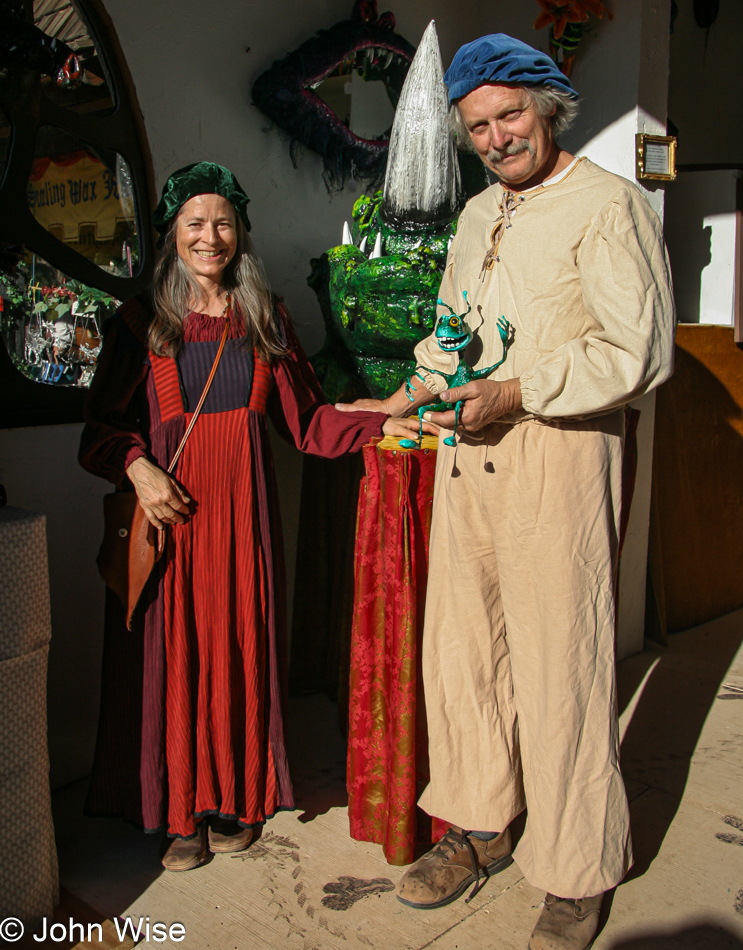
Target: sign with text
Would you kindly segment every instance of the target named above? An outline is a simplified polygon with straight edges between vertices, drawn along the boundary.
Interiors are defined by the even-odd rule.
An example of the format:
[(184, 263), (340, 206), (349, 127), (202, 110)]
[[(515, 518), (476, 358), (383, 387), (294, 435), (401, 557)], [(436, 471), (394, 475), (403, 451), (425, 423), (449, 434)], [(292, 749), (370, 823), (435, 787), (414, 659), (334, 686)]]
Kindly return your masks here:
[(35, 160), (27, 188), (27, 200), (36, 220), (47, 230), (52, 232), (67, 243), (108, 242), (113, 241), (117, 222), (125, 220), (114, 173), (97, 158), (85, 150), (74, 153)]

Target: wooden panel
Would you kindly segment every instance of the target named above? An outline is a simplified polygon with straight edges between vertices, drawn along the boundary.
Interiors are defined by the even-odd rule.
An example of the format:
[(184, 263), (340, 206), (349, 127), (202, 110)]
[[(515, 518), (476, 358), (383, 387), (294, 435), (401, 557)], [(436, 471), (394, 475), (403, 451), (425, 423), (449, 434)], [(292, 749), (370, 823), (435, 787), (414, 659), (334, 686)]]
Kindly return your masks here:
[[(735, 344), (733, 328), (685, 324), (678, 327), (674, 377), (658, 391), (654, 456), (654, 499), (659, 529), (651, 543), (660, 546), (667, 626), (669, 631), (684, 629), (722, 615), (743, 605), (743, 492), (740, 487), (743, 468), (743, 351)], [(652, 577), (655, 586), (662, 581)]]
[(734, 340), (736, 344), (743, 343), (743, 179), (738, 178), (736, 185), (735, 248), (734, 279), (735, 285), (734, 308)]

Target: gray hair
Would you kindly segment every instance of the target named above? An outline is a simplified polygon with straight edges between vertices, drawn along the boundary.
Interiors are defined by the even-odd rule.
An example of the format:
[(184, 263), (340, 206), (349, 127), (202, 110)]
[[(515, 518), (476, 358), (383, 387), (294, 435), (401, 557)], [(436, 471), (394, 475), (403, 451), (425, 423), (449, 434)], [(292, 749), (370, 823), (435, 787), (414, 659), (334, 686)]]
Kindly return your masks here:
[[(240, 216), (235, 214), (237, 241), (236, 253), (223, 272), (222, 285), (232, 295), (235, 310), (242, 320), (246, 347), (255, 347), (262, 358), (270, 361), (272, 357), (283, 356), (287, 352), (274, 318), (272, 296), (263, 264), (255, 251), (246, 228)], [(176, 356), (183, 342), (184, 320), (190, 309), (191, 303), (199, 300), (202, 290), (177, 253), (176, 231), (179, 214), (173, 220), (165, 236), (162, 252), (156, 263), (151, 291), (154, 315), (148, 333), (148, 343), (150, 350), (158, 355)]]
[[(551, 120), (552, 134), (555, 139), (561, 134), (569, 129), (577, 116), (579, 109), (579, 102), (562, 91), (549, 86), (527, 87), (520, 87), (528, 94), (535, 106), (537, 114), (541, 116), (549, 115), (555, 109), (554, 114), (550, 115)], [(450, 107), (449, 114), (449, 122), (457, 140), (458, 146), (465, 150), (474, 151), (471, 139), (458, 107), (458, 103), (454, 102)]]

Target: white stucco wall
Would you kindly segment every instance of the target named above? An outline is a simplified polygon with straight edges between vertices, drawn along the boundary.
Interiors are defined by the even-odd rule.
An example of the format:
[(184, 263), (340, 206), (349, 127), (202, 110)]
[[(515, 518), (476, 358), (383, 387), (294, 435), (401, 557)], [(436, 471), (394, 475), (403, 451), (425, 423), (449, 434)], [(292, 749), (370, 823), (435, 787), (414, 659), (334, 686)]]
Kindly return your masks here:
[[(336, 243), (359, 189), (354, 186), (331, 198), (324, 189), (320, 157), (307, 150), (296, 170), (291, 166), (287, 143), (250, 102), (250, 85), (261, 71), (319, 29), (349, 15), (352, 0), (319, 0), (305, 5), (283, 1), (203, 5), (192, 0), (105, 0), (130, 68), (144, 116), (158, 188), (176, 167), (207, 157), (232, 168), (251, 197), (250, 214), (256, 246), (265, 261), (272, 284), (287, 300), (304, 346), (310, 353), (319, 348), (324, 336), (319, 308), (306, 283), (310, 259)], [(101, 533), (100, 497), (109, 488), (83, 473), (76, 465), (79, 426), (0, 431), (0, 481), (7, 486), (12, 504), (46, 512), (48, 519), (53, 626), (50, 690), (50, 733), (54, 784), (62, 784), (86, 773), (95, 736), (102, 626), (102, 588), (93, 565)], [(584, 98), (583, 114), (565, 145), (630, 178), (634, 173), (634, 132), (648, 121), (653, 132), (664, 123), (665, 69), (668, 0), (623, 0), (612, 23), (600, 23), (579, 53), (573, 77)], [(436, 18), (445, 65), (461, 44), (483, 33), (505, 31), (545, 49), (547, 32), (531, 30), (539, 7), (531, 0), (452, 3), (448, 0), (380, 1), (380, 12), (390, 7), (397, 17), (397, 31), (416, 45), (430, 18)], [(622, 610), (618, 647), (623, 655), (641, 647), (653, 397), (643, 411), (640, 473), (622, 574)], [(292, 448), (279, 446), (277, 457), (290, 572), (297, 521), (302, 458)], [(660, 188), (650, 198), (662, 210)]]

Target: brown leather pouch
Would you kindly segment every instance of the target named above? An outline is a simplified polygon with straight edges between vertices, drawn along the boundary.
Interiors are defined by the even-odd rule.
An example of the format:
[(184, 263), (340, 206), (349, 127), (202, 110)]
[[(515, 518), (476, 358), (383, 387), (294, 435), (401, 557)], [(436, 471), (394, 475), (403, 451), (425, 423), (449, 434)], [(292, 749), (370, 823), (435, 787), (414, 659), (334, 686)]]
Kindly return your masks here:
[(156, 561), (161, 557), (164, 546), (165, 532), (157, 529), (148, 521), (134, 491), (123, 491), (104, 496), (104, 536), (97, 559), (98, 568), (102, 578), (120, 599), (125, 608), (127, 628), (131, 630), (132, 616)]

